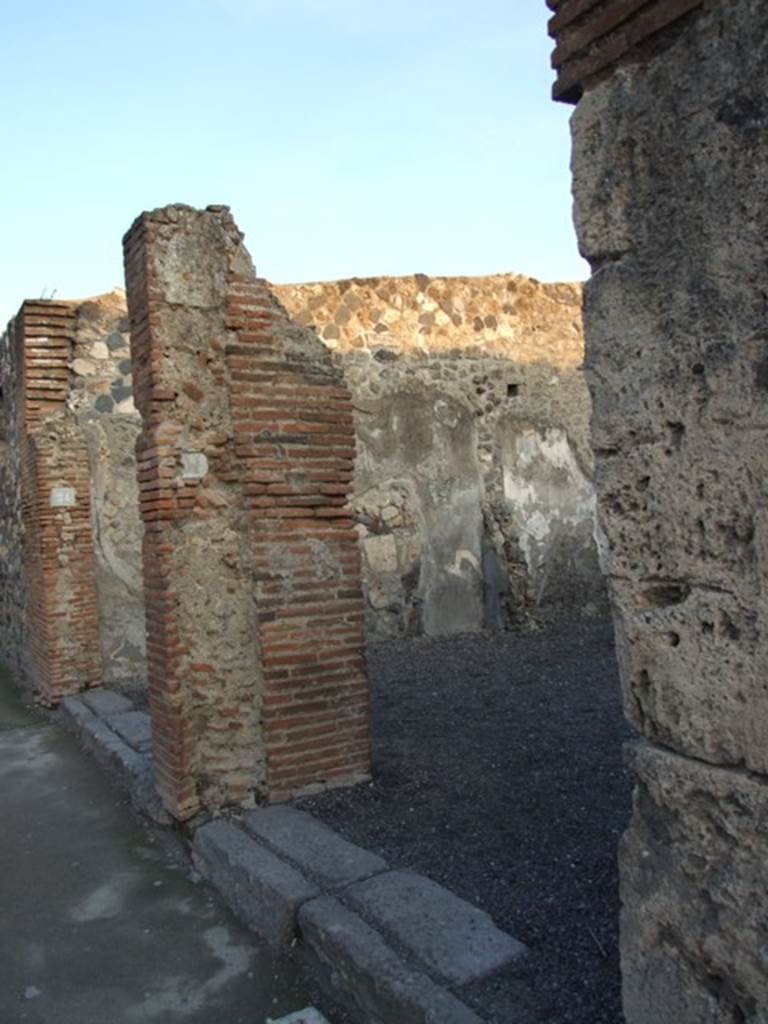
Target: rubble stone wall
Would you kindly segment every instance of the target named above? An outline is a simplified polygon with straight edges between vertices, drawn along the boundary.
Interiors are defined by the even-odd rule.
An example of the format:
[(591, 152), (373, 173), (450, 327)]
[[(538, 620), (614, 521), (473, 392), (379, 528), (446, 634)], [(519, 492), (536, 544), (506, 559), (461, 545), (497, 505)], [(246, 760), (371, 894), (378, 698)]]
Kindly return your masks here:
[(590, 401), (582, 370), (581, 288), (577, 285), (543, 284), (516, 274), (474, 278), (433, 278), (419, 275), (405, 278), (362, 279), (274, 288), (276, 293), (299, 323), (314, 325), (342, 371), (353, 395), (358, 452), (355, 482), (355, 507), (363, 549), (368, 628), (370, 635), (441, 634), (503, 628), (568, 609), (595, 615), (606, 606), (595, 541), (592, 456), (588, 441)]
[(757, 1024), (765, 1021), (768, 1004), (768, 685), (768, 369), (765, 272), (768, 211), (762, 183), (768, 170), (768, 12), (762, 0), (733, 0), (705, 5), (655, 48), (586, 90), (573, 119), (576, 222), (582, 249), (594, 269), (585, 293), (586, 367), (594, 401), (593, 429), (599, 510), (610, 548), (609, 567), (627, 716), (644, 738), (635, 756), (637, 784), (633, 817), (622, 847), (622, 953), (627, 1024)]
[(142, 528), (139, 509), (135, 446), (140, 430), (140, 418), (133, 401), (128, 318), (124, 293), (120, 290), (76, 304), (69, 404), (87, 445), (91, 482), (92, 512), (100, 636), (105, 682), (133, 690), (146, 687), (146, 650), (141, 558)]

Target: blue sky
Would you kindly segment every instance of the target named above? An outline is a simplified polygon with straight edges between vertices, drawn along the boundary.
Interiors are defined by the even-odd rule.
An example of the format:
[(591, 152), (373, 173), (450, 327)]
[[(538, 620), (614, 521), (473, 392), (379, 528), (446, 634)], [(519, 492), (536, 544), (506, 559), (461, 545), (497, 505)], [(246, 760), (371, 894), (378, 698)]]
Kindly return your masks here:
[(571, 227), (568, 108), (552, 103), (545, 0), (440, 1), (298, 0), (85, 0), (10, 3), (4, 12), (0, 91), (2, 234), (0, 277), (0, 317), (4, 322), (27, 296), (83, 297), (122, 283), (120, 238), (138, 212), (171, 202), (228, 203), (241, 227), (260, 273), (278, 283), (383, 274), (479, 274), (517, 270), (549, 281), (586, 277)]

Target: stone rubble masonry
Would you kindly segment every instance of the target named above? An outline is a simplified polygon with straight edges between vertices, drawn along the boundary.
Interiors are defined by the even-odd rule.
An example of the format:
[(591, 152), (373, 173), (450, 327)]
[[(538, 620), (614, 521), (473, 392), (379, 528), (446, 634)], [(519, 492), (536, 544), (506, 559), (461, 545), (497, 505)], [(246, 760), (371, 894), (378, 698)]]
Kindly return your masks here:
[(559, 74), (553, 88), (553, 99), (577, 103), (587, 85), (591, 85), (596, 76), (613, 68), (624, 59), (644, 50), (642, 46), (685, 16), (703, 5), (706, 0), (547, 0), (548, 7), (555, 12), (549, 23), (549, 30), (557, 44), (552, 56), (552, 65)]
[(354, 508), (362, 544), (367, 626), (370, 635), (437, 635), (518, 626), (576, 608), (597, 615), (606, 604), (595, 539), (594, 492), (588, 430), (591, 407), (582, 367), (581, 285), (544, 283), (516, 274), (443, 278), (417, 274), (400, 278), (367, 278), (274, 287), (275, 292), (297, 322), (314, 326), (343, 372), (353, 397), (358, 453), (354, 484)]
[[(73, 304), (38, 301), (23, 303), (13, 331), (18, 371), (16, 405), (20, 469), (21, 518), (23, 525), (23, 569), (25, 576), (25, 615), (29, 648), (25, 668), (40, 701), (53, 706), (63, 697), (99, 683), (102, 674), (91, 516), (90, 469), (86, 444), (67, 405), (74, 331)], [(65, 496), (61, 505), (56, 502), (57, 492)]]
[(294, 324), (254, 270), (228, 208), (172, 206), (139, 216), (124, 240), (135, 396), (144, 426), (137, 446), (141, 512), (145, 528), (143, 558), (154, 757), (160, 794), (175, 817), (185, 819), (201, 810), (262, 799), (281, 800), (313, 787), (354, 782), (369, 777), (369, 700), (363, 638), (363, 612), (358, 545), (348, 500), (354, 468), (355, 444), (350, 397), (324, 346), (310, 330)]
[(762, 0), (704, 4), (697, 16), (680, 23), (659, 48), (586, 89), (573, 118), (575, 218), (581, 247), (594, 269), (585, 291), (586, 368), (594, 403), (593, 426), (599, 513), (605, 533), (626, 713), (645, 741), (634, 756), (637, 784), (632, 822), (622, 844), (622, 957), (627, 1024), (765, 1024), (768, 995), (765, 925), (768, 764), (768, 485), (765, 260), (768, 214), (761, 183), (768, 173), (768, 10)]

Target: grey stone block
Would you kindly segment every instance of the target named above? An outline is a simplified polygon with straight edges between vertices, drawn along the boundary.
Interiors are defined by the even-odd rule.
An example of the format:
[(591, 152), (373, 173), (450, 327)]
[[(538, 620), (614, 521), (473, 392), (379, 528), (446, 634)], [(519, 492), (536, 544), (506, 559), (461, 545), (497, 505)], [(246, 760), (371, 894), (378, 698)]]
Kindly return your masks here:
[(81, 699), (91, 710), (101, 717), (127, 712), (133, 710), (133, 704), (126, 698), (109, 690), (101, 689), (95, 689), (82, 694)]
[(150, 757), (133, 749), (87, 706), (84, 697), (70, 697), (63, 700), (60, 705), (60, 717), (66, 727), (75, 732), (84, 748), (93, 755), (97, 762), (112, 772), (120, 783), (128, 790), (133, 806), (159, 824), (169, 824), (172, 818), (164, 808), (155, 788), (153, 765)]
[(345, 891), (345, 899), (386, 935), (406, 948), (423, 967), (451, 985), (464, 985), (482, 978), (522, 957), (527, 950), (524, 945), (495, 926), (491, 917), (429, 879), (409, 871), (393, 871), (354, 885)]
[(106, 720), (111, 729), (115, 732), (133, 748), (142, 753), (147, 753), (151, 748), (151, 723), (149, 715), (145, 712), (139, 711), (127, 711), (117, 714), (110, 714)]
[(288, 806), (274, 806), (248, 812), (244, 816), (245, 827), (255, 837), (298, 866), (303, 873), (314, 880), (324, 889), (336, 890), (386, 870), (388, 866), (383, 859), (345, 840), (331, 829), (307, 813)]
[(290, 945), (296, 934), (295, 914), (301, 905), (319, 894), (318, 888), (296, 870), (269, 851), (241, 829), (227, 822), (216, 821), (197, 828), (193, 841), (193, 859), (200, 873), (212, 882), (236, 914), (274, 948)]
[(344, 1005), (356, 1019), (372, 1024), (482, 1024), (481, 1019), (464, 1004), (424, 975), (410, 968), (370, 925), (331, 896), (325, 896), (304, 905), (299, 911), (298, 920), (301, 935), (303, 966), (332, 1001)]

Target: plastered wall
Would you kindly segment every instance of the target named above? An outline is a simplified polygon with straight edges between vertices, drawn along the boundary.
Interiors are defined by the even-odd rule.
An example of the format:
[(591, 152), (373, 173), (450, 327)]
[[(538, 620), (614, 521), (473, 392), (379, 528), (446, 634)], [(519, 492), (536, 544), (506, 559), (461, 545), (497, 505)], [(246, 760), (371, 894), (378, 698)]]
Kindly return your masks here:
[(588, 441), (590, 402), (582, 371), (581, 288), (577, 285), (549, 285), (512, 274), (477, 278), (430, 278), (423, 275), (278, 287), (274, 290), (299, 322), (315, 325), (352, 389), (359, 451), (355, 479), (355, 504), (363, 550), (369, 632), (374, 635), (441, 634), (523, 625), (576, 609), (589, 616), (604, 611), (605, 598), (596, 545), (592, 456)]

